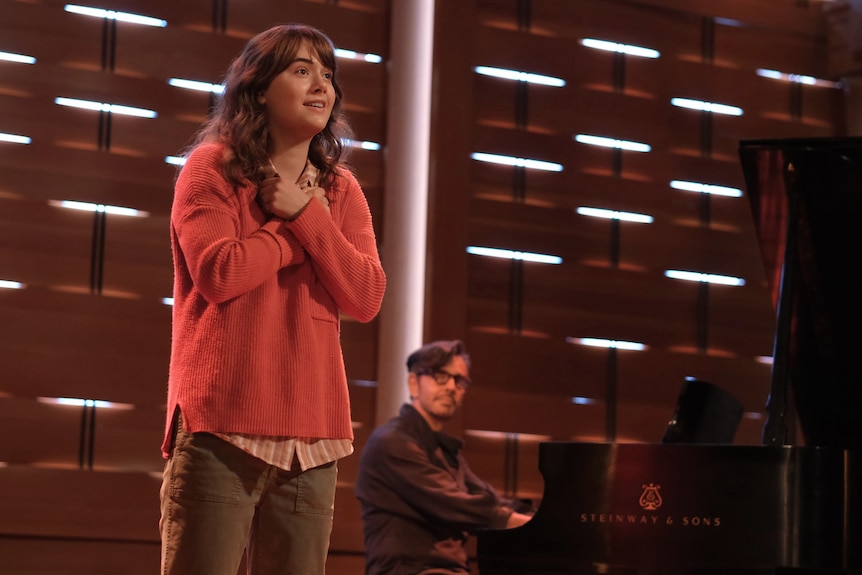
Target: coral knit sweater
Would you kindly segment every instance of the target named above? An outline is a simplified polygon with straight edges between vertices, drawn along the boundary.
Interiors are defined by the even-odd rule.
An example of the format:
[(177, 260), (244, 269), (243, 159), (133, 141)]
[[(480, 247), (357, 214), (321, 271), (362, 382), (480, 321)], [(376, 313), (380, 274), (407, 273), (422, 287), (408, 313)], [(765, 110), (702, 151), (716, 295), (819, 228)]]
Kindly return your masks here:
[(368, 204), (354, 175), (342, 169), (328, 193), (331, 213), (313, 199), (293, 221), (286, 221), (263, 212), (256, 200), (257, 185), (250, 182), (238, 187), (227, 182), (219, 169), (224, 148), (216, 144), (203, 144), (191, 153), (177, 180), (171, 216), (171, 238), (174, 266), (174, 299), (166, 431), (162, 450), (165, 457), (169, 455), (171, 422), (177, 407), (182, 411), (184, 428), (191, 432), (219, 432), (307, 438), (352, 439), (349, 397), (340, 341), (339, 311), (365, 323), (379, 312), (386, 281), (379, 259)]

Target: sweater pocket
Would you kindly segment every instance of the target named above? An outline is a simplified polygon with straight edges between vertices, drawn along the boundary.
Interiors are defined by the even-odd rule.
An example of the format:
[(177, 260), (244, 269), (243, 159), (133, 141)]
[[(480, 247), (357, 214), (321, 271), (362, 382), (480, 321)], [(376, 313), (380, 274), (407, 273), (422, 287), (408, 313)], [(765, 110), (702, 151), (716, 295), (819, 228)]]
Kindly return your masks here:
[(315, 282), (310, 294), (311, 298), (310, 314), (312, 318), (337, 324), (339, 323), (339, 315), (337, 306), (334, 300), (320, 282)]

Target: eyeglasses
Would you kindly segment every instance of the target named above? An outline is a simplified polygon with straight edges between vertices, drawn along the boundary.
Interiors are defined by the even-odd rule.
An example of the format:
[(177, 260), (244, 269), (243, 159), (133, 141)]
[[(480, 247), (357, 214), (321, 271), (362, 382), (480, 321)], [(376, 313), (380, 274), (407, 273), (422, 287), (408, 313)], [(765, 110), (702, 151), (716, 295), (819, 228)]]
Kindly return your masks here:
[(439, 370), (432, 370), (419, 372), (419, 375), (426, 375), (431, 377), (440, 385), (446, 385), (450, 379), (454, 380), (455, 386), (459, 389), (464, 390), (468, 388), (472, 381), (468, 377), (458, 374), (454, 374), (447, 371), (438, 369)]

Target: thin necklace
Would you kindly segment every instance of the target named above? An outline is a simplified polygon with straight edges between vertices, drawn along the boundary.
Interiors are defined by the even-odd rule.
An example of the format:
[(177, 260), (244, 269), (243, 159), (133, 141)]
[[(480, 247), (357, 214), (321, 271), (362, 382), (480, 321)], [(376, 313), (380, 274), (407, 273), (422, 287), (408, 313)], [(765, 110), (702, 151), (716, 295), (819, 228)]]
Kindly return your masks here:
[(279, 177), (278, 171), (274, 165), (271, 158), (268, 158), (268, 160), (274, 172), (274, 176), (277, 177)]
[[(280, 177), (276, 168), (270, 156), (268, 158), (269, 163), (272, 168), (274, 173), (274, 177)], [(301, 188), (313, 187), (317, 182), (313, 182), (309, 179), (310, 180), (306, 180), (305, 185), (300, 184)], [(329, 197), (328, 193), (326, 193), (327, 201), (332, 202), (332, 201)]]

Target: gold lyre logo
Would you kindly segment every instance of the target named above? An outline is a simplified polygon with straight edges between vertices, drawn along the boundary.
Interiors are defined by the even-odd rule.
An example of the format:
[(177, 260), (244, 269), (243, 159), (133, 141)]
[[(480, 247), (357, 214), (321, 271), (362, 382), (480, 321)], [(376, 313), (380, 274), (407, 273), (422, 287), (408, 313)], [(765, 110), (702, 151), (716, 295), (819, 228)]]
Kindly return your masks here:
[(643, 485), (644, 490), (640, 497), (639, 502), (640, 505), (644, 510), (651, 511), (657, 510), (662, 504), (662, 499), (659, 491), (661, 486), (651, 483)]

